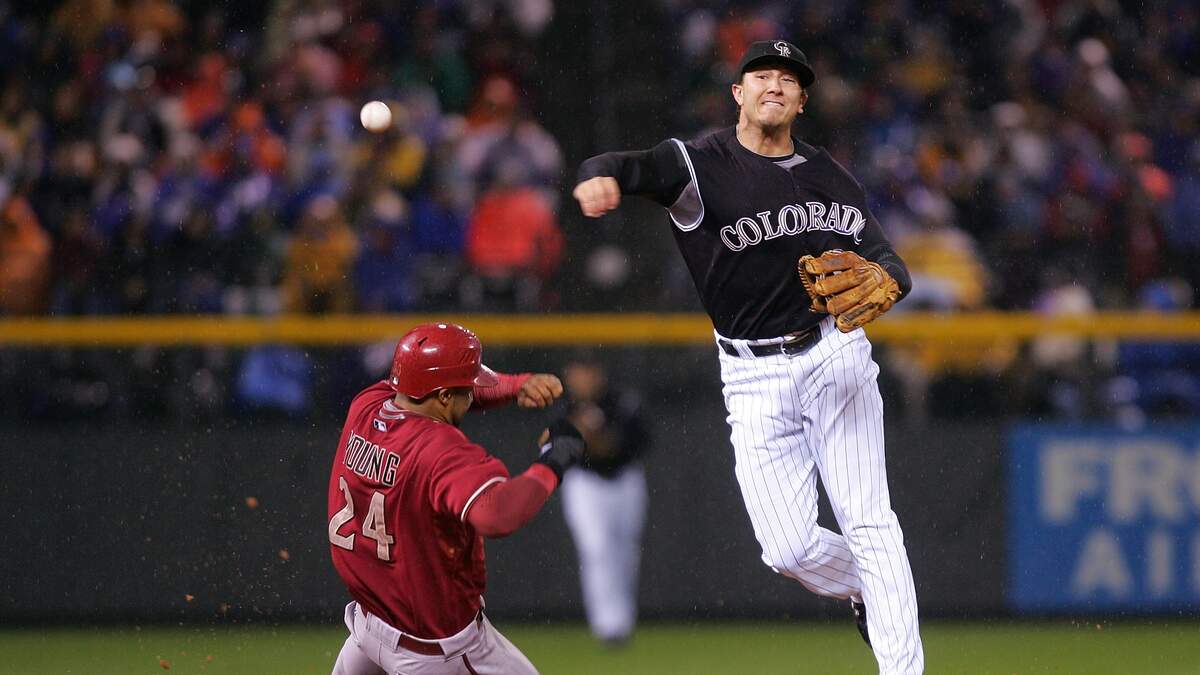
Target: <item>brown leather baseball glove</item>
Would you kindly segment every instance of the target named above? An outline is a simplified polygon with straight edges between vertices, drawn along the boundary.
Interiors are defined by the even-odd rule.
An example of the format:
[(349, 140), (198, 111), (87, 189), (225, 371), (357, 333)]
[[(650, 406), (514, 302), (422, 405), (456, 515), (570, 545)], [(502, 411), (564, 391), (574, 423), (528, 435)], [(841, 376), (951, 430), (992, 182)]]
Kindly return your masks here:
[(879, 264), (868, 261), (854, 252), (830, 250), (817, 257), (805, 255), (798, 262), (798, 272), (804, 286), (811, 298), (813, 311), (834, 314), (839, 331), (849, 332), (868, 323), (890, 309), (899, 296), (899, 285)]

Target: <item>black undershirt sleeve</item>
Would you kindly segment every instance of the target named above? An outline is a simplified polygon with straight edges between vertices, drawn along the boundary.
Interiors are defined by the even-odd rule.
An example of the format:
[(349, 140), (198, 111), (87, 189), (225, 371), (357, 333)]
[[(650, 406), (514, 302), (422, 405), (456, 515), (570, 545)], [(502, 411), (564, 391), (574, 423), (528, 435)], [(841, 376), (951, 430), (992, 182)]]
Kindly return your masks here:
[(578, 170), (577, 183), (599, 176), (609, 176), (616, 179), (622, 193), (646, 197), (665, 207), (671, 207), (692, 178), (674, 141), (666, 140), (649, 150), (604, 153), (585, 160)]
[(896, 281), (899, 287), (901, 299), (911, 291), (911, 278), (905, 264), (895, 251), (883, 232), (881, 225), (872, 213), (864, 205), (864, 214), (866, 218), (866, 223), (862, 232), (862, 243), (856, 251), (864, 258), (877, 263), (887, 271)]

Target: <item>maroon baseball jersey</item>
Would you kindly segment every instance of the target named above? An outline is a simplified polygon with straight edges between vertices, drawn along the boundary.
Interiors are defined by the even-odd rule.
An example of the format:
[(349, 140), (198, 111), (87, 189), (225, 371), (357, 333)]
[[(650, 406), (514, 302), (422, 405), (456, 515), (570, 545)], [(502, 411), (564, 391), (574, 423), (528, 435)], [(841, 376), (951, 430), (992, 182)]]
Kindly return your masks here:
[(486, 581), (483, 538), (464, 520), (473, 501), (488, 487), (509, 477), (506, 466), (452, 425), (400, 409), (393, 404), (394, 391), (383, 381), (360, 392), (351, 404), (332, 467), (328, 498), (328, 531), (334, 566), (354, 599), (367, 611), (418, 637), (431, 639), (452, 636), (468, 624), (480, 609)]

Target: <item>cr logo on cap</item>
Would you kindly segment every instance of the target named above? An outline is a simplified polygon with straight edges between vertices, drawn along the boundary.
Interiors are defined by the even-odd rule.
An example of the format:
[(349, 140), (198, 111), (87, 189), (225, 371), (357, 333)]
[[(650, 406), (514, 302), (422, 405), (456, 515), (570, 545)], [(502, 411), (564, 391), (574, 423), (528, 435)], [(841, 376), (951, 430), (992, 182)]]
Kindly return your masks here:
[(782, 41), (777, 41), (772, 45), (779, 53), (782, 57), (790, 57), (791, 53), (791, 50), (787, 42)]

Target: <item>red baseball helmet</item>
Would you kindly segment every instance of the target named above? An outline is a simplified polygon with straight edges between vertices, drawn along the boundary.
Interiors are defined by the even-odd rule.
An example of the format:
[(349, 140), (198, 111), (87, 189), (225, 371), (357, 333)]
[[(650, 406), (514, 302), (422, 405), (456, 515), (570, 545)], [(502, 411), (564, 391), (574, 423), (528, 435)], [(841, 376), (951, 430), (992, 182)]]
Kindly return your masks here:
[(482, 346), (477, 336), (469, 330), (456, 324), (438, 323), (417, 326), (402, 337), (395, 348), (389, 381), (393, 389), (417, 400), (439, 389), (446, 388), (496, 385), (499, 381), (494, 371), (482, 364)]

